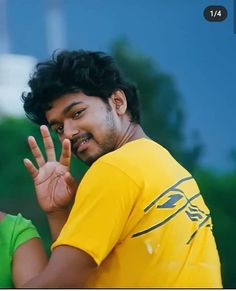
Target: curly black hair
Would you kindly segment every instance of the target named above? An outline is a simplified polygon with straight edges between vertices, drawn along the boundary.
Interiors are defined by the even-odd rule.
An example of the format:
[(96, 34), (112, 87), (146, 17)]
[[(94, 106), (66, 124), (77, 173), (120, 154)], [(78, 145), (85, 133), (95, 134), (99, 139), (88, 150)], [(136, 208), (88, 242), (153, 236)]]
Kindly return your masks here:
[(103, 52), (94, 52), (82, 50), (77, 51), (68, 51), (54, 52), (51, 59), (37, 64), (35, 70), (28, 83), (31, 92), (22, 92), (23, 106), (27, 117), (32, 121), (40, 125), (48, 123), (44, 113), (51, 108), (51, 104), (53, 100), (57, 99), (66, 94), (76, 92), (81, 92), (89, 96), (95, 96), (101, 98), (107, 105), (109, 97), (117, 90), (122, 90), (125, 94), (127, 101), (127, 111), (131, 118), (131, 122), (140, 123), (139, 102), (136, 86), (125, 80), (115, 62), (113, 58)]

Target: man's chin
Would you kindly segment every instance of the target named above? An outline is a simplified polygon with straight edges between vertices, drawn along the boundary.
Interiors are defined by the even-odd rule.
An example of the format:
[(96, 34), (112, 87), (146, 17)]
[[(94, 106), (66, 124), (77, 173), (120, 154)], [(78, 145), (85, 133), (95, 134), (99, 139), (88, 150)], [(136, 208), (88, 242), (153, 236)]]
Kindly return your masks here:
[(113, 150), (107, 150), (109, 149), (105, 150), (104, 149), (102, 150), (95, 152), (97, 153), (91, 154), (89, 156), (88, 152), (86, 153), (85, 151), (80, 153), (73, 153), (75, 156), (77, 158), (89, 166), (90, 166), (98, 159), (104, 155), (108, 153)]
[(86, 164), (86, 165), (90, 166), (102, 155), (98, 156), (90, 156), (80, 155), (73, 153), (74, 156), (78, 159)]

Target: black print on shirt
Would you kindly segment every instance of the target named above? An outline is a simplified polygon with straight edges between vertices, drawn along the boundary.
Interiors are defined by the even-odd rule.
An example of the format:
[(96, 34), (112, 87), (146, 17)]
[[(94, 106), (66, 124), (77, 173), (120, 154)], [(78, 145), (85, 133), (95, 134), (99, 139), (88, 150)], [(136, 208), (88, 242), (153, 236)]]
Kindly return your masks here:
[(182, 179), (156, 197), (150, 204), (145, 207), (144, 212), (147, 213), (150, 209), (154, 207), (161, 211), (163, 209), (169, 209), (173, 210), (166, 215), (163, 211), (163, 216), (158, 222), (151, 226), (132, 235), (132, 237), (136, 237), (147, 233), (154, 230), (163, 225), (175, 217), (179, 212), (184, 211), (187, 218), (192, 221), (197, 222), (195, 230), (190, 237), (186, 243), (188, 244), (193, 238), (199, 229), (203, 226), (211, 226), (210, 224), (206, 225), (206, 224), (210, 218), (210, 214), (206, 213), (202, 210), (196, 205), (194, 205), (194, 200), (201, 195), (198, 193), (194, 193), (189, 199), (185, 194), (183, 190), (181, 189), (181, 185), (187, 181), (193, 179), (191, 176)]

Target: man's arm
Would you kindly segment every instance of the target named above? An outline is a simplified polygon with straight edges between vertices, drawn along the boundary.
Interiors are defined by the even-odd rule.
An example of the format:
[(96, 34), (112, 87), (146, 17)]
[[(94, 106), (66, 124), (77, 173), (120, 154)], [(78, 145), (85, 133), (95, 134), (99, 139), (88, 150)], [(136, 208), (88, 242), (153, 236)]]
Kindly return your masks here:
[(47, 217), (49, 226), (50, 229), (52, 242), (56, 241), (69, 215), (70, 209), (66, 210), (59, 210), (51, 213), (47, 213)]
[(85, 252), (79, 249), (69, 246), (64, 245), (56, 247), (52, 254), (48, 264), (40, 274), (31, 280), (22, 287), (27, 288), (78, 288), (85, 287), (88, 279), (95, 271), (97, 266), (95, 262), (92, 257)]
[(53, 142), (47, 126), (41, 126), (41, 132), (45, 149), (47, 160), (43, 156), (39, 147), (36, 141), (33, 137), (29, 137), (28, 140), (29, 145), (38, 167), (35, 167), (29, 159), (24, 159), (24, 164), (31, 175), (33, 179), (37, 197), (40, 207), (47, 215), (52, 236), (53, 241), (56, 239), (61, 229), (66, 221), (70, 211), (78, 185), (78, 184), (70, 174), (70, 170), (71, 148), (69, 140), (65, 140), (62, 145), (62, 152), (59, 161), (57, 161)]
[[(70, 202), (68, 203), (67, 207), (56, 210), (52, 212), (46, 213), (50, 229), (52, 241), (53, 242), (56, 240), (60, 233), (69, 215), (74, 202), (75, 194), (73, 194), (73, 195)], [(64, 176), (65, 181), (69, 188), (73, 189), (74, 193), (76, 192), (79, 182), (75, 183), (74, 178), (69, 174), (71, 173), (66, 173)]]

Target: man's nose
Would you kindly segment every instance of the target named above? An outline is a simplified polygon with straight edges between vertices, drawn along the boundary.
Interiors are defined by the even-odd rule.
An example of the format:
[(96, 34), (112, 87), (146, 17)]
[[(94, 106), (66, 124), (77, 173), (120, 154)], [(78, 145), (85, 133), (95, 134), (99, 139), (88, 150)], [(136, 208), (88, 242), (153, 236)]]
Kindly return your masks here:
[(72, 140), (71, 139), (80, 132), (80, 130), (69, 122), (65, 123), (64, 124), (64, 138)]

